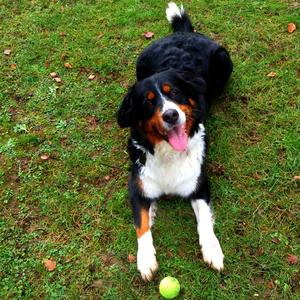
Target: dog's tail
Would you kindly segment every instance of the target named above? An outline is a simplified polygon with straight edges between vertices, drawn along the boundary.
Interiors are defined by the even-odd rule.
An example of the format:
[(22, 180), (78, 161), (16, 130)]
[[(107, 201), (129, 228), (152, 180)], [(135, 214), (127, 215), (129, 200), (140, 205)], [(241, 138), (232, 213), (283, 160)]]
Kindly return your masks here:
[(195, 30), (194, 29), (190, 20), (182, 5), (181, 5), (180, 9), (174, 2), (170, 2), (166, 10), (166, 16), (173, 29), (174, 32), (192, 32)]

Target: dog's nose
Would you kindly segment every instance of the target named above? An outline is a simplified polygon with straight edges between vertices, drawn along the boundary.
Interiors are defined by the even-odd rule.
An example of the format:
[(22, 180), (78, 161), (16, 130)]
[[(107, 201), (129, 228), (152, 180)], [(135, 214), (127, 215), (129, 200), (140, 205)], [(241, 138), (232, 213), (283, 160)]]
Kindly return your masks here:
[(163, 116), (162, 116), (164, 121), (172, 125), (174, 125), (177, 121), (179, 117), (179, 114), (177, 110), (173, 109), (168, 109), (168, 110), (164, 112)]

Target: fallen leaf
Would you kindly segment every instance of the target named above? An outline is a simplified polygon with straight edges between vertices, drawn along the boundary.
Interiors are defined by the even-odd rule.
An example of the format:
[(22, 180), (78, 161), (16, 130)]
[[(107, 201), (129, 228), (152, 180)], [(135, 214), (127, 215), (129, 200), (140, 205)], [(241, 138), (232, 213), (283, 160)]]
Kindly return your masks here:
[(273, 237), (272, 240), (272, 242), (276, 244), (280, 244), (281, 241), (276, 237)]
[(53, 79), (54, 78), (58, 76), (56, 72), (51, 72), (50, 75)]
[(128, 258), (128, 262), (131, 263), (137, 262), (136, 261), (136, 256), (135, 256), (131, 254), (129, 254), (127, 260)]
[(107, 181), (111, 180), (110, 179), (110, 176), (108, 175), (106, 176), (104, 176), (104, 180)]
[(296, 25), (293, 23), (289, 23), (287, 29), (289, 33), (293, 33), (296, 29)]
[(12, 65), (10, 66), (12, 70), (14, 70), (18, 67), (17, 66), (14, 62), (14, 64), (10, 64)]
[(273, 72), (268, 73), (267, 76), (267, 77), (271, 77), (272, 78), (276, 76), (277, 74), (278, 73), (271, 71)]
[(297, 264), (298, 262), (298, 257), (296, 255), (288, 254), (287, 258), (287, 262), (291, 265)]
[(296, 180), (300, 180), (300, 176), (294, 176), (293, 179)]
[(274, 288), (274, 284), (271, 280), (270, 282), (268, 282), (267, 286), (269, 289), (273, 289)]
[(69, 63), (67, 62), (64, 64), (65, 68), (70, 69), (72, 68), (72, 65)]
[(55, 261), (51, 259), (44, 259), (43, 263), (47, 270), (51, 272), (51, 271), (55, 270), (56, 266), (56, 261)]
[(153, 32), (146, 32), (145, 31), (144, 36), (146, 39), (150, 39), (153, 38), (154, 34)]
[(44, 64), (45, 68), (49, 68), (50, 64), (48, 60), (46, 60)]
[(54, 79), (57, 83), (61, 83), (62, 81), (60, 77), (55, 77)]
[(92, 74), (88, 76), (88, 79), (91, 80), (95, 79), (96, 76), (93, 74)]
[(59, 33), (60, 37), (65, 37), (66, 35), (66, 33), (65, 32), (61, 32)]
[(47, 160), (51, 157), (49, 155), (43, 154), (43, 156), (42, 154), (40, 158), (43, 160)]
[(5, 49), (4, 52), (4, 54), (8, 56), (9, 55), (11, 54), (11, 49)]

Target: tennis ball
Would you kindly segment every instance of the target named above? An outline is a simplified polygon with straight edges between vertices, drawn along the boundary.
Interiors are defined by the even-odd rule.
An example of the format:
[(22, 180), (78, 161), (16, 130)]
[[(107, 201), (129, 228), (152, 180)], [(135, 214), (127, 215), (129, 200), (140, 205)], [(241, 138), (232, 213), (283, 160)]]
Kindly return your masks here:
[(179, 281), (175, 278), (170, 276), (168, 276), (161, 280), (159, 287), (160, 294), (165, 298), (168, 299), (172, 299), (176, 297), (179, 294), (180, 290), (180, 285)]

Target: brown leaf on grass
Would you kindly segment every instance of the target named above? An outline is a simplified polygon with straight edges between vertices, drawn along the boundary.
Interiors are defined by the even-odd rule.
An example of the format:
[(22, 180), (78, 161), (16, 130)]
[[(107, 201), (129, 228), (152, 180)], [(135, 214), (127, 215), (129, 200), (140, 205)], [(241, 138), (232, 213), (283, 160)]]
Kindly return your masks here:
[(9, 56), (11, 53), (11, 49), (5, 49), (4, 52), (5, 55)]
[(39, 157), (43, 160), (48, 160), (49, 159), (49, 155), (42, 155)]
[(278, 75), (276, 74), (278, 73), (271, 71), (273, 72), (268, 73), (267, 76), (267, 77), (271, 77), (272, 78)]
[(56, 266), (56, 261), (55, 261), (52, 259), (44, 259), (43, 264), (44, 262), (44, 265), (49, 272), (50, 270), (50, 272), (55, 270)]
[(49, 68), (50, 64), (48, 60), (46, 60), (44, 64), (45, 68)]
[(288, 254), (286, 259), (287, 261), (290, 265), (294, 265), (298, 263), (298, 257), (296, 255)]
[(273, 289), (275, 287), (273, 282), (271, 281), (270, 280), (267, 284), (267, 286), (269, 289)]
[(57, 83), (61, 83), (62, 81), (63, 80), (59, 77), (55, 77), (54, 79)]
[(293, 33), (296, 29), (296, 25), (293, 23), (289, 23), (287, 29), (289, 33)]
[(300, 176), (294, 176), (293, 179), (296, 180), (300, 180)]
[(276, 237), (273, 237), (272, 240), (272, 242), (276, 244), (280, 244), (281, 241)]
[(111, 180), (110, 179), (110, 177), (111, 176), (108, 175), (104, 176), (104, 180), (107, 181)]
[(136, 256), (135, 256), (131, 254), (129, 254), (127, 258), (129, 263), (132, 263), (136, 262)]
[(69, 63), (67, 62), (64, 64), (65, 68), (70, 69), (72, 68), (72, 65)]
[(95, 79), (96, 76), (93, 74), (92, 74), (88, 76), (88, 79), (91, 80)]
[(10, 66), (12, 70), (16, 70), (17, 66), (14, 62), (13, 64), (10, 65), (12, 66)]
[(65, 37), (66, 35), (66, 33), (65, 32), (61, 32), (59, 33), (60, 37)]
[(58, 76), (56, 72), (51, 72), (50, 75), (53, 79), (54, 78)]
[(154, 34), (153, 32), (146, 32), (143, 34), (146, 39), (150, 39), (153, 38)]

